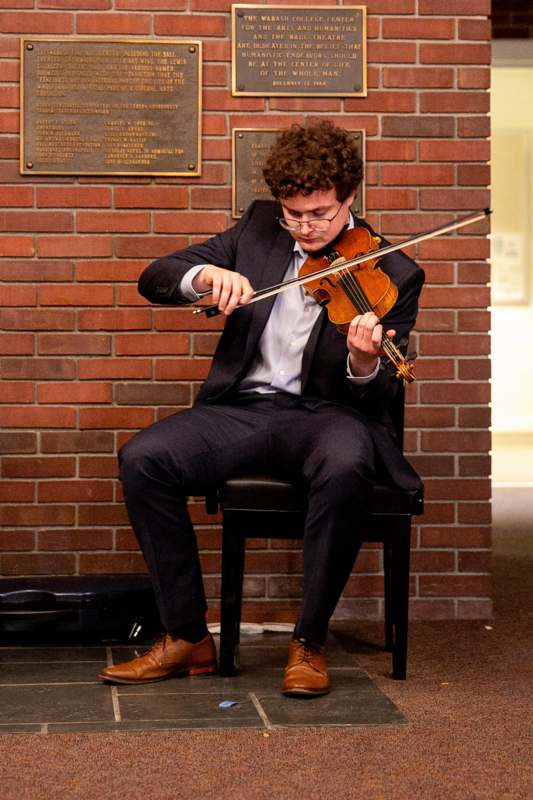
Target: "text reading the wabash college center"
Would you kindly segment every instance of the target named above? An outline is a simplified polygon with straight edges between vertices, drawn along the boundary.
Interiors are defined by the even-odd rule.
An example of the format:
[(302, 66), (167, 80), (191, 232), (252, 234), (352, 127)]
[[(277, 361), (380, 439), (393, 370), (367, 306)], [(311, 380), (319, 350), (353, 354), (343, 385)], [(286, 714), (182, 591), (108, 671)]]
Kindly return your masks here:
[(238, 6), (233, 6), (233, 94), (241, 94), (366, 96), (366, 19), (364, 7), (346, 6), (341, 8), (311, 7), (307, 9), (278, 6)]

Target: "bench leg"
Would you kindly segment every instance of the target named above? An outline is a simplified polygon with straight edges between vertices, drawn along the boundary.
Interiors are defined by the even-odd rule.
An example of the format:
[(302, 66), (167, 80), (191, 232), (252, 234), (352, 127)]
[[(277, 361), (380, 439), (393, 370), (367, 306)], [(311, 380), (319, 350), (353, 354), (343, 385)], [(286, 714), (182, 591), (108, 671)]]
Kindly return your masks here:
[(409, 573), (410, 567), (410, 554), (411, 522), (410, 517), (406, 517), (399, 522), (397, 530), (392, 539), (391, 554), (391, 591), (393, 636), (392, 659), (392, 675), (394, 679), (405, 680), (406, 676), (408, 633)]
[(394, 645), (393, 613), (391, 600), (392, 588), (392, 547), (390, 541), (385, 541), (383, 549), (384, 590), (384, 607), (385, 629), (385, 647), (387, 651), (392, 652)]
[(243, 536), (231, 528), (230, 524), (224, 519), (222, 537), (222, 574), (221, 597), (221, 611), (220, 615), (221, 625), (219, 660), (219, 673), (224, 676), (230, 676), (235, 674), (239, 671), (238, 658), (238, 649), (240, 634), (240, 629), (245, 550), (245, 541)]

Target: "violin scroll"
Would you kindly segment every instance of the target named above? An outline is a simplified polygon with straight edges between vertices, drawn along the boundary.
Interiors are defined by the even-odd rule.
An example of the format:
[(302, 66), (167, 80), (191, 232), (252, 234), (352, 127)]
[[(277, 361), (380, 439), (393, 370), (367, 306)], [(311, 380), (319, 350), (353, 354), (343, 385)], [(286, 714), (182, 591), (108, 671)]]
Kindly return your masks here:
[(398, 379), (402, 379), (409, 383), (414, 382), (415, 378), (414, 369), (413, 363), (402, 358), (402, 361), (396, 364), (397, 368), (396, 372), (396, 376)]
[(413, 361), (417, 354), (409, 354), (405, 357), (396, 345), (388, 338), (384, 336), (383, 343), (383, 352), (390, 360), (396, 369), (396, 377), (410, 383), (414, 382), (415, 378)]

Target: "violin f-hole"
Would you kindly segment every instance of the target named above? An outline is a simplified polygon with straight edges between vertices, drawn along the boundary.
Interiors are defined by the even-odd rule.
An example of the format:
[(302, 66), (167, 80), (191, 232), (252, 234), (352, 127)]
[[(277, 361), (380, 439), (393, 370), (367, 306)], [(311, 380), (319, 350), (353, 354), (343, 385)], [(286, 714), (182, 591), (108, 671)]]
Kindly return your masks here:
[(326, 291), (322, 289), (315, 289), (312, 293), (312, 295), (318, 304), (323, 307), (327, 306), (331, 299), (331, 295)]
[(320, 281), (321, 284), (326, 283), (333, 289), (335, 288), (335, 284), (334, 283), (329, 276), (327, 276)]

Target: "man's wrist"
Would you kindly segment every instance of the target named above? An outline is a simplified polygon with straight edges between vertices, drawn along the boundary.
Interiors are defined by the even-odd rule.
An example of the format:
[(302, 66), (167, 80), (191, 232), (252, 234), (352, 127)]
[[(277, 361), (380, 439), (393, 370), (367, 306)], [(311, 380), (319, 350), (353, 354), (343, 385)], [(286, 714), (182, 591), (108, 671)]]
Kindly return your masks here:
[(192, 287), (196, 292), (200, 294), (207, 291), (211, 288), (204, 280), (202, 276), (206, 268), (205, 264), (200, 271), (195, 275), (192, 281)]
[(356, 361), (352, 354), (349, 354), (348, 359), (348, 370), (351, 377), (364, 378), (372, 376), (376, 371), (379, 364), (379, 357), (363, 364)]
[(198, 266), (191, 267), (185, 274), (180, 284), (180, 292), (184, 297), (192, 302), (193, 302), (201, 298), (193, 283), (197, 275), (204, 269), (206, 265), (196, 265)]
[(373, 371), (367, 375), (363, 376), (358, 376), (352, 373), (350, 365), (350, 359), (349, 355), (346, 362), (347, 374), (347, 378), (348, 382), (352, 385), (358, 386), (362, 386), (367, 384), (373, 381), (377, 376), (379, 372), (380, 366), (380, 362), (379, 357)]

